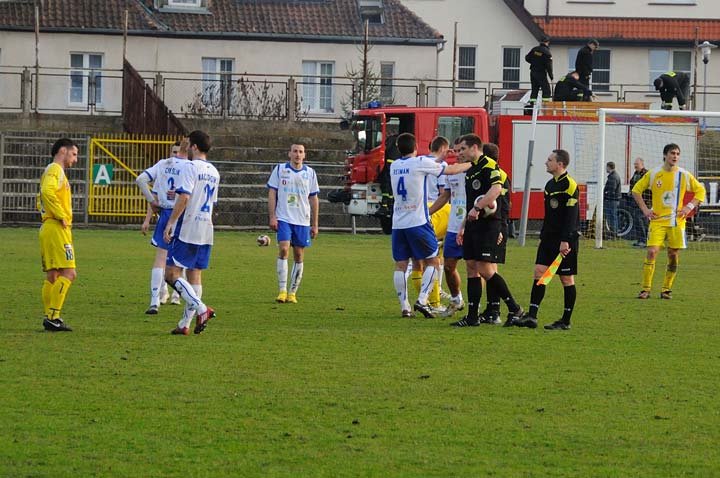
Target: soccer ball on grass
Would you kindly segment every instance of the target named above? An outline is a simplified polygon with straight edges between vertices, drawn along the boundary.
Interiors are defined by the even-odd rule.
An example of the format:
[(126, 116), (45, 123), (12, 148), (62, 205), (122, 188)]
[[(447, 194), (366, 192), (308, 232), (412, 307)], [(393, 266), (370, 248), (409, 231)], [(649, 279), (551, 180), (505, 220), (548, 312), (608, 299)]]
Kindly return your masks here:
[(271, 244), (271, 240), (269, 236), (267, 235), (259, 235), (256, 240), (258, 246), (268, 246)]

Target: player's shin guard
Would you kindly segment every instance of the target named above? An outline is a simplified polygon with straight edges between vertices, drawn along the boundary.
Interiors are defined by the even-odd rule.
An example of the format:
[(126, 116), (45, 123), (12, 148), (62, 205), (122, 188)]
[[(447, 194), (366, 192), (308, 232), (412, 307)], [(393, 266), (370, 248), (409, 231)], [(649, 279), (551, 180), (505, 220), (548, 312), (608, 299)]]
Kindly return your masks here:
[(546, 289), (546, 285), (537, 285), (537, 280), (533, 280), (533, 285), (531, 290), (531, 294), (528, 314), (532, 317), (537, 318), (537, 313), (539, 309), (541, 303), (544, 297)]
[(175, 290), (179, 293), (186, 304), (198, 314), (202, 314), (207, 310), (206, 306), (197, 295), (193, 287), (188, 283), (186, 279), (178, 278), (172, 285)]
[(299, 286), (303, 276), (303, 263), (294, 262), (291, 274), (291, 278), (290, 293), (295, 294)]
[(646, 291), (650, 291), (652, 286), (652, 282), (655, 269), (655, 260), (645, 259), (643, 264), (642, 285), (642, 289)]
[(482, 292), (482, 280), (479, 276), (474, 278), (468, 278), (467, 281), (468, 309), (468, 313), (467, 318), (468, 322), (477, 322), (478, 318), (479, 305), (481, 300)]
[(440, 290), (440, 285), (439, 278), (443, 274), (437, 273), (434, 278), (432, 288), (428, 300), (429, 304), (433, 307), (436, 308), (440, 307), (441, 303)]
[(561, 319), (564, 323), (569, 324), (571, 319), (572, 314), (576, 300), (576, 289), (575, 285), (571, 285), (563, 287), (564, 293), (564, 309), (563, 314)]
[(278, 281), (278, 287), (279, 291), (287, 291), (288, 262), (288, 259), (282, 259), (278, 258), (276, 264), (276, 270)]
[(50, 290), (50, 298), (48, 319), (55, 319), (61, 317), (60, 313), (70, 287), (72, 283), (69, 279), (63, 276), (59, 276), (53, 284)]
[(418, 295), (418, 301), (422, 304), (427, 304), (429, 295), (433, 287), (436, 282), (437, 271), (434, 266), (427, 266), (423, 272), (422, 277), (422, 281), (420, 291)]
[(160, 293), (163, 285), (164, 279), (164, 268), (153, 268), (151, 272), (151, 299), (150, 306), (160, 306)]
[(52, 283), (44, 279), (43, 284), (41, 291), (41, 294), (44, 312), (44, 316), (49, 318), (51, 314), (50, 309)]
[(499, 273), (495, 273), (487, 282), (488, 288), (493, 288), (501, 299), (505, 302), (508, 307), (510, 311), (516, 311), (520, 307), (514, 299), (506, 283), (502, 277)]
[(500, 309), (500, 298), (498, 292), (491, 284), (487, 283), (486, 284), (487, 305), (486, 307), (487, 311), (493, 311), (499, 313)]
[[(178, 328), (183, 329), (181, 328), (189, 327), (195, 314), (195, 310), (186, 303), (183, 313), (183, 317), (178, 324)], [(202, 298), (202, 284), (191, 284), (194, 291), (198, 298)]]
[(407, 282), (406, 277), (404, 271), (395, 271), (393, 276), (393, 280), (398, 299), (400, 303), (401, 310), (406, 311), (412, 310), (407, 297), (408, 294), (407, 289)]
[(677, 270), (679, 262), (679, 256), (671, 256), (668, 258), (668, 262), (664, 279), (662, 289), (664, 291), (672, 290), (672, 287), (677, 274)]

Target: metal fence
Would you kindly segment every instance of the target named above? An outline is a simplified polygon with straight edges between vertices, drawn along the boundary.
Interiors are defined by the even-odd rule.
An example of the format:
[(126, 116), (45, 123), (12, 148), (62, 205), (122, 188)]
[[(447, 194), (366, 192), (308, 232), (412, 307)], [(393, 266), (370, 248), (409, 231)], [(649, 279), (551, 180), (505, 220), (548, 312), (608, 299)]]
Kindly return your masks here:
[[(386, 104), (414, 106), (488, 106), (508, 92), (524, 92), (530, 89), (530, 82), (513, 82), (489, 80), (463, 81), (461, 89), (458, 81), (403, 78), (386, 78), (369, 81), (365, 89), (358, 77), (239, 73), (139, 71), (139, 75), (152, 91), (180, 118), (216, 117), (250, 119), (335, 119), (343, 117), (369, 100), (377, 99)], [(80, 68), (40, 68), (0, 66), (0, 111), (118, 115), (123, 113), (123, 79), (121, 70)], [(611, 84), (596, 93), (601, 101), (660, 103), (659, 95), (648, 84)], [(720, 111), (720, 85), (698, 85), (691, 97), (695, 110)]]

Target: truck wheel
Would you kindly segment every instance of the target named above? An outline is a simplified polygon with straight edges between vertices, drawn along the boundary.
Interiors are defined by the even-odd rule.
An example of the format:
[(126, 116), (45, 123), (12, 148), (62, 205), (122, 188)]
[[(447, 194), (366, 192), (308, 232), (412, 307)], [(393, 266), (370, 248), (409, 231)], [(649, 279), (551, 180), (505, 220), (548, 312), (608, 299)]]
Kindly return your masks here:
[(392, 217), (381, 217), (380, 219), (379, 217), (381, 228), (383, 233), (388, 235), (392, 233)]

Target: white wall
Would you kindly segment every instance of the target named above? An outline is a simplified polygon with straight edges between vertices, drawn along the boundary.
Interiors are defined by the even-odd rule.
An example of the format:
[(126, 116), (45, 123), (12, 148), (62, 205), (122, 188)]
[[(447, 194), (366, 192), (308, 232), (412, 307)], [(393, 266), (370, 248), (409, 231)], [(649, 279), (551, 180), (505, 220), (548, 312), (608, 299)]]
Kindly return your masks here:
[[(153, 71), (164, 71), (166, 102), (176, 113), (201, 86), (202, 57), (234, 59), (234, 72), (241, 73), (291, 75), (300, 81), (303, 61), (329, 61), (334, 63), (334, 76), (346, 76), (347, 71), (360, 69), (362, 53), (357, 45), (349, 44), (301, 43), (192, 39), (176, 39), (132, 36), (128, 39), (127, 58), (148, 80), (154, 76)], [(104, 68), (118, 72), (104, 72), (103, 85), (103, 105), (99, 110), (120, 111), (121, 93), (121, 76), (123, 36), (44, 33), (40, 35), (40, 65), (45, 74), (41, 75), (39, 101), (40, 109), (68, 108), (70, 53), (98, 53), (104, 55)], [(394, 62), (396, 78), (435, 78), (436, 46), (388, 45), (373, 45), (368, 55), (378, 72), (380, 62)], [(6, 67), (1, 71), (10, 71), (9, 67), (34, 66), (35, 58), (34, 33), (0, 32), (0, 67)], [(349, 81), (334, 80), (335, 113), (341, 110), (340, 100), (350, 93)], [(395, 89), (398, 103), (415, 103), (415, 88), (403, 88), (399, 81)], [(48, 68), (60, 68), (55, 73), (63, 76), (50, 76)], [(269, 79), (269, 81), (286, 82), (287, 78)], [(278, 91), (284, 87), (279, 84), (272, 87)], [(3, 99), (4, 91), (0, 96), (3, 105), (9, 103)], [(7, 74), (3, 77), (0, 71), (0, 79), (10, 78)]]
[(546, 15), (546, 7), (549, 2), (549, 14), (555, 16), (592, 16), (649, 18), (696, 18), (701, 19), (720, 18), (720, 10), (715, 0), (618, 0), (611, 1), (607, 0), (586, 0), (580, 1), (574, 0), (524, 0), (524, 6), (532, 15), (541, 16)]

